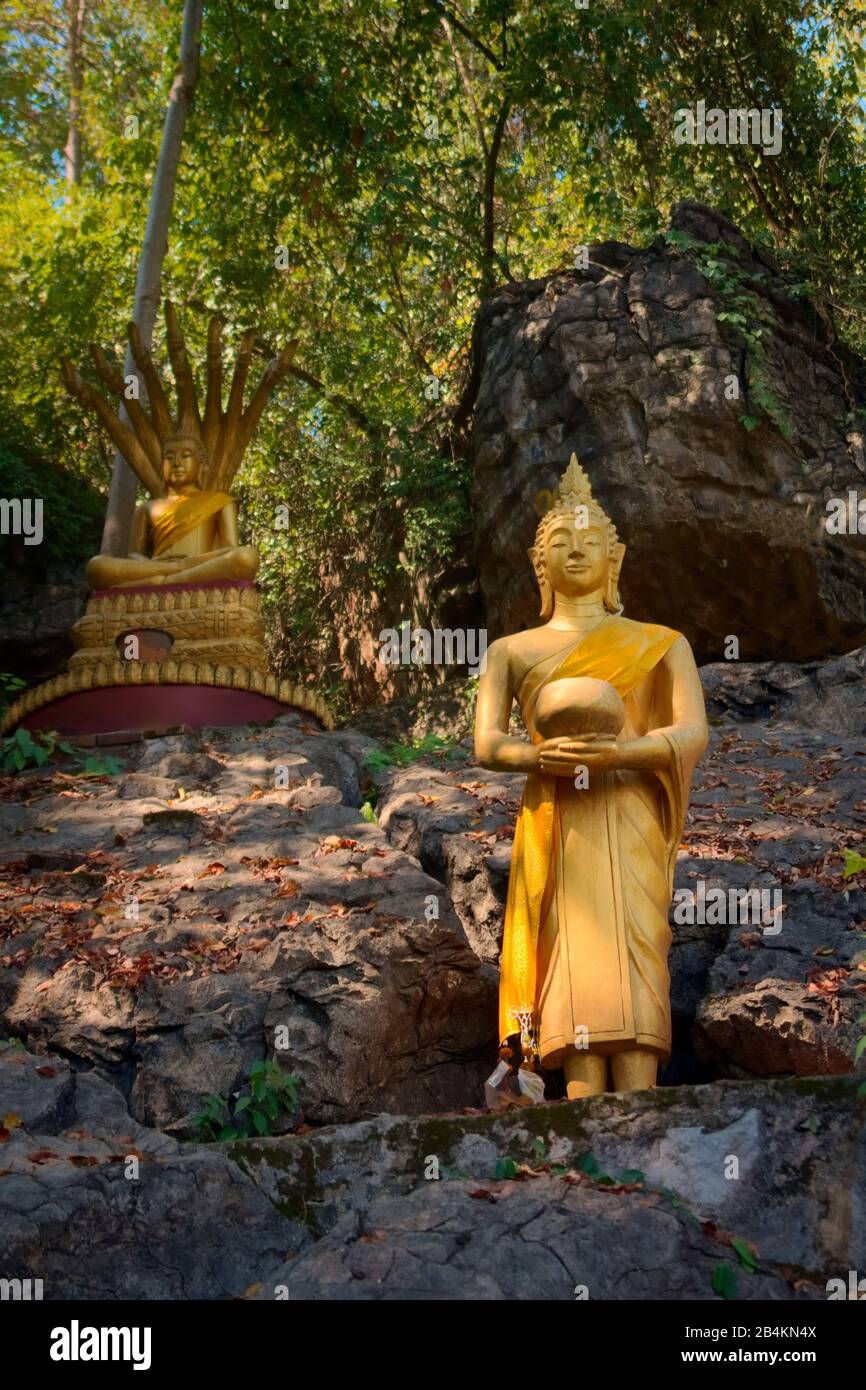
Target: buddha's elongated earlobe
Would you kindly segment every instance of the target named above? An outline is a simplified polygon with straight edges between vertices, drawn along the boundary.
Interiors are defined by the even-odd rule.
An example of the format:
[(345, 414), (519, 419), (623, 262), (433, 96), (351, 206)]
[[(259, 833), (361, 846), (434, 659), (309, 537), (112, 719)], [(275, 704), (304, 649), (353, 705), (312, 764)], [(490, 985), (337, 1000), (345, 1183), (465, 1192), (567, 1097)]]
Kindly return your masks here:
[(620, 601), (618, 588), (619, 578), (626, 549), (624, 543), (618, 542), (611, 547), (604, 597), (604, 605), (608, 612), (617, 615), (623, 613), (623, 607)]
[(553, 612), (553, 592), (547, 576), (543, 554), (543, 550), (539, 546), (534, 546), (529, 549), (528, 554), (534, 571), (541, 595), (541, 604), (540, 615), (543, 620), (550, 618)]

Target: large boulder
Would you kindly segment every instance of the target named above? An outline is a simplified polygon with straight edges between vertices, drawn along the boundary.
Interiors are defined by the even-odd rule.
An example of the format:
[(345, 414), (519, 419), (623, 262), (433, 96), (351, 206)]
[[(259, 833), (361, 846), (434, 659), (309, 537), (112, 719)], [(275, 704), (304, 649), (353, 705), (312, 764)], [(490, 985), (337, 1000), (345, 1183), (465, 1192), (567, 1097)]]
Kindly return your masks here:
[(866, 635), (866, 535), (828, 535), (826, 499), (866, 493), (863, 438), (848, 421), (864, 394), (864, 364), (830, 339), (823, 322), (787, 292), (784, 279), (722, 216), (688, 201), (672, 211), (674, 243), (660, 238), (641, 251), (615, 242), (589, 248), (589, 267), (501, 288), (483, 304), (476, 327), (475, 348), (479, 388), (474, 418), (477, 561), (492, 637), (536, 623), (539, 603), (527, 555), (544, 502), (575, 450), (627, 546), (621, 587), (628, 617), (671, 624), (686, 633), (702, 661), (720, 660), (727, 635), (736, 635), (742, 658), (796, 662), (852, 650)]
[(69, 634), (72, 626), (83, 615), (87, 590), (81, 566), (52, 562), (43, 567), (25, 564), (26, 554), (17, 568), (7, 560), (0, 572), (0, 670), (13, 673), (29, 683), (45, 680), (61, 671), (74, 650)]

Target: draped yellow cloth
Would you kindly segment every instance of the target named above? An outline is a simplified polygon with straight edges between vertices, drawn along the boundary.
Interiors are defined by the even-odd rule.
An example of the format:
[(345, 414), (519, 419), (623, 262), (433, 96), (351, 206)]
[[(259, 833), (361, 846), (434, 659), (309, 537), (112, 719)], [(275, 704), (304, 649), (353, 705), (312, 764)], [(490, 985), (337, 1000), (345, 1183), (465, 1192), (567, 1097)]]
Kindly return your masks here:
[(156, 558), (216, 513), (232, 500), (228, 494), (221, 492), (209, 492), (198, 490), (165, 500), (158, 513), (151, 521), (154, 539), (153, 553)]
[[(591, 775), (589, 789), (575, 789), (569, 779), (529, 774), (516, 827), (501, 958), (499, 1033), (502, 1039), (523, 1029), (539, 1030), (542, 1062), (558, 1065), (578, 1026), (586, 1027), (589, 1047), (635, 1044), (669, 1053), (668, 907), (677, 845), (681, 837), (692, 767), (680, 754), (675, 730), (663, 733), (671, 748), (671, 770), (656, 773), (620, 771)], [(610, 683), (624, 700), (627, 719), (620, 738), (635, 738), (671, 723), (670, 694), (651, 675), (680, 634), (668, 628), (610, 616), (561, 658), (561, 652), (537, 662), (521, 679), (516, 696), (533, 743), (542, 741), (532, 717), (539, 692), (551, 680), (590, 676)]]

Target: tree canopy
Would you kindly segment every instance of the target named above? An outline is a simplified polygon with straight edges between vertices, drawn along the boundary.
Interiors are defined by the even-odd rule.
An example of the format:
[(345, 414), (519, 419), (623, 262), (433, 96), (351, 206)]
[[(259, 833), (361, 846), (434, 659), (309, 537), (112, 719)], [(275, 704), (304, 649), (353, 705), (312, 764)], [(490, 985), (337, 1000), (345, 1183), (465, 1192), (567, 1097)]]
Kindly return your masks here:
[[(184, 146), (162, 286), (183, 315), (190, 348), (203, 356), (207, 318), (221, 313), (228, 345), (251, 322), (260, 326), (263, 355), (296, 336), (301, 346), (238, 481), (249, 536), (263, 550), (263, 581), (279, 627), (280, 659), (287, 673), (320, 665), (324, 687), (331, 681), (334, 618), (351, 588), (357, 605), (437, 566), (467, 542), (472, 322), (482, 296), (497, 284), (573, 265), (578, 246), (613, 238), (640, 245), (664, 228), (672, 202), (692, 195), (722, 210), (781, 264), (839, 337), (860, 350), (866, 340), (863, 27), (858, 0), (745, 0), (737, 7), (709, 0), (590, 0), (585, 9), (571, 0), (315, 0), (226, 0), (205, 4), (200, 75)], [(90, 339), (121, 355), (180, 24), (181, 0), (1, 0), (0, 20), (7, 60), (1, 79), (0, 155), (6, 192), (0, 207), (0, 428), (7, 448), (29, 448), (105, 489), (111, 450), (63, 393), (56, 366), (61, 351), (83, 363)], [(785, 139), (777, 156), (750, 145), (688, 146), (673, 141), (674, 112), (703, 98), (709, 107), (781, 109)]]

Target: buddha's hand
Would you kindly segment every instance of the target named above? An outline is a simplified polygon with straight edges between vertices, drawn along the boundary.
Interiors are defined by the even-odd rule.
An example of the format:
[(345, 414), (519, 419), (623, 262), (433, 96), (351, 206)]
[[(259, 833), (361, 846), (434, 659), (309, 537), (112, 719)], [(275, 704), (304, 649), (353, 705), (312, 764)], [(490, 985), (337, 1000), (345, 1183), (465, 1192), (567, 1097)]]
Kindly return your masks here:
[(573, 780), (581, 766), (591, 770), (609, 770), (619, 766), (618, 747), (615, 737), (600, 736), (579, 740), (569, 736), (561, 736), (543, 742), (536, 747), (537, 761), (537, 770), (544, 775), (567, 777)]

